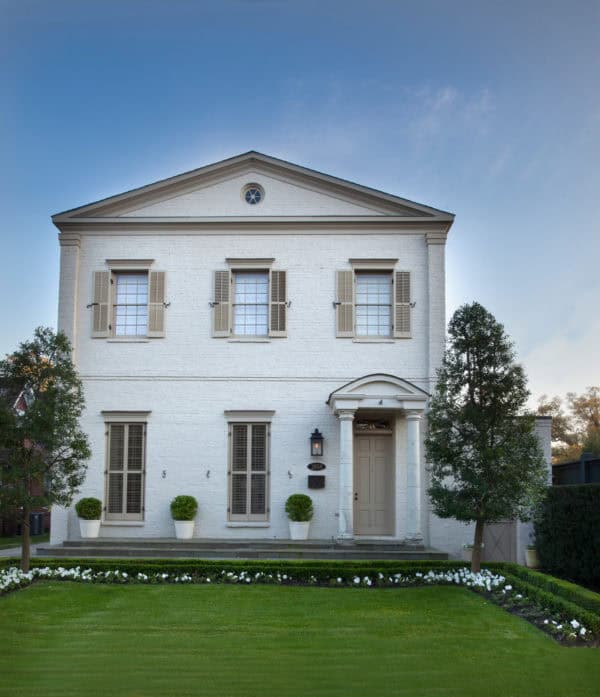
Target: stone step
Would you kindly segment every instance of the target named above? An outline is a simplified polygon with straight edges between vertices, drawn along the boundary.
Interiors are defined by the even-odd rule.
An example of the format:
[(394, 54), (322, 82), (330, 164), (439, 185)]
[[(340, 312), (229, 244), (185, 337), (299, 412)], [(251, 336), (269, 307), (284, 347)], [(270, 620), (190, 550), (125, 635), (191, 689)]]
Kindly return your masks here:
[(113, 545), (91, 543), (83, 544), (39, 545), (36, 551), (36, 557), (73, 558), (165, 558), (212, 559), (285, 559), (344, 560), (434, 560), (447, 559), (447, 554), (433, 549), (367, 549), (353, 545), (330, 545), (329, 547), (314, 545), (273, 544), (269, 547), (261, 547), (226, 545), (214, 545), (214, 547), (177, 544), (173, 540), (171, 546), (134, 543)]
[(141, 540), (137, 538), (97, 538), (93, 540), (82, 540), (64, 541), (63, 546), (68, 548), (95, 547), (127, 548), (134, 547), (150, 547), (154, 549), (191, 549), (195, 550), (226, 549), (237, 549), (270, 550), (275, 547), (291, 550), (303, 549), (316, 550), (349, 549), (414, 552), (424, 550), (423, 546), (407, 545), (398, 541), (355, 541), (341, 542), (334, 540), (299, 540), (277, 539), (268, 540), (252, 539), (233, 539), (229, 540), (207, 539), (178, 540), (173, 538), (154, 538)]

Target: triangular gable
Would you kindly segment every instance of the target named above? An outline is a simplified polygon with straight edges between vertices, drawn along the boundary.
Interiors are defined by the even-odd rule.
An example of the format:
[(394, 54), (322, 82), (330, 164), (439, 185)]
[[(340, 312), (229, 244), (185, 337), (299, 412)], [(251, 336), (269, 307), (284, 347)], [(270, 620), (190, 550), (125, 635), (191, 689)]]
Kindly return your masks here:
[(330, 394), (327, 403), (335, 410), (349, 408), (354, 410), (358, 408), (387, 408), (424, 410), (429, 396), (425, 391), (411, 383), (397, 376), (386, 374), (372, 374), (361, 377), (342, 386)]
[[(78, 220), (121, 217), (130, 218), (140, 217), (147, 218), (183, 217), (191, 218), (251, 216), (392, 216), (401, 218), (453, 222), (452, 214), (328, 175), (250, 150), (250, 152), (55, 215), (52, 220), (56, 223)], [(240, 196), (240, 188), (244, 183), (262, 178), (269, 183), (264, 202), (255, 207), (246, 205)], [(223, 198), (228, 196), (226, 206)]]

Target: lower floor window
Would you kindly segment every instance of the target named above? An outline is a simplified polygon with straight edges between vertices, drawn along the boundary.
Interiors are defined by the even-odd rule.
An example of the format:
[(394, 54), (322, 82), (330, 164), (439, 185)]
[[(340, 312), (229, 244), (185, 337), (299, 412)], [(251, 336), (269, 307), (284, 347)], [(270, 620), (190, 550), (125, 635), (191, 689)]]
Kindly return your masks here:
[(107, 454), (105, 519), (110, 520), (142, 520), (144, 512), (145, 445), (146, 437), (146, 423), (108, 423), (107, 428)]
[(228, 512), (230, 521), (268, 521), (269, 507), (268, 499), (269, 483), (269, 424), (261, 423), (244, 424), (240, 423), (230, 423), (229, 428), (230, 452), (229, 457), (229, 501)]

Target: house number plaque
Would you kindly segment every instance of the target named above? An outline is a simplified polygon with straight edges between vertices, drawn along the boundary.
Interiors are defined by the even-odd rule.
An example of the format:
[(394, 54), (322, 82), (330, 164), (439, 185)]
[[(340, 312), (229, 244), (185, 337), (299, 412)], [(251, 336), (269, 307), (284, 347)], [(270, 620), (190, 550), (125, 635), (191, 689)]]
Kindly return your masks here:
[(321, 471), (325, 469), (326, 465), (322, 463), (318, 462), (314, 462), (307, 465), (307, 468), (312, 471)]

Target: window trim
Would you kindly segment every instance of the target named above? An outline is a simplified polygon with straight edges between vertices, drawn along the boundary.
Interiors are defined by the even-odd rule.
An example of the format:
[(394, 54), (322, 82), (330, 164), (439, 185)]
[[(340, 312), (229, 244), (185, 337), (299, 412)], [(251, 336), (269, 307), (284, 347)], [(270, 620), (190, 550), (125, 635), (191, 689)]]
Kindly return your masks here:
[[(270, 300), (271, 292), (271, 276), (269, 267), (254, 267), (232, 268), (230, 271), (231, 313), (230, 328), (230, 338), (240, 340), (268, 340), (270, 337), (270, 324), (271, 304)], [(262, 334), (239, 334), (235, 333), (236, 317), (235, 307), (238, 305), (246, 307), (251, 305), (251, 303), (236, 303), (236, 297), (237, 275), (246, 273), (260, 273), (266, 275), (266, 303), (260, 303), (261, 306), (266, 305), (266, 333)], [(254, 305), (258, 306), (259, 302)]]
[[(271, 423), (275, 410), (225, 410), (224, 415), (227, 421), (228, 443), (227, 477), (228, 481), (227, 492), (227, 524), (233, 524), (238, 527), (257, 525), (267, 527), (270, 523), (271, 475)], [(265, 463), (265, 514), (235, 514), (231, 513), (232, 503), (232, 485), (233, 432), (233, 428), (236, 425), (246, 426), (250, 435), (252, 426), (261, 425), (266, 426)], [(251, 434), (248, 440), (248, 447), (251, 448)], [(252, 471), (248, 469), (248, 462), (246, 472)]]
[[(393, 339), (394, 331), (394, 274), (393, 269), (386, 268), (368, 269), (354, 269), (353, 280), (354, 278), (353, 289), (354, 319), (354, 339), (359, 340), (373, 340), (380, 341)], [(360, 334), (358, 331), (358, 310), (359, 304), (357, 300), (358, 280), (358, 276), (377, 275), (384, 275), (389, 278), (389, 304), (385, 306), (389, 308), (389, 333), (385, 334)], [(369, 304), (360, 303), (360, 306), (368, 306)], [(373, 304), (373, 306), (380, 307), (380, 305)]]
[[(137, 522), (142, 524), (145, 519), (145, 489), (147, 470), (147, 417), (152, 412), (103, 411), (105, 434), (105, 451), (104, 494), (102, 521), (117, 526), (120, 522), (125, 523)], [(111, 427), (116, 425), (125, 425), (124, 438), (124, 458), (127, 454), (127, 446), (130, 426), (143, 426), (142, 437), (142, 452), (140, 513), (109, 513), (108, 509), (110, 482), (110, 451)], [(129, 473), (128, 464), (124, 462), (123, 471), (123, 500), (126, 501), (127, 495), (127, 474)]]
[[(149, 333), (149, 303), (150, 282), (149, 273), (146, 269), (120, 268), (110, 269), (109, 286), (109, 336), (113, 339), (124, 339), (129, 340), (137, 338), (147, 338)], [(134, 303), (117, 303), (119, 278), (128, 275), (135, 275), (144, 276), (146, 280), (146, 317), (145, 332), (141, 334), (117, 334), (117, 306), (134, 307)], [(136, 307), (142, 306), (137, 303)]]

